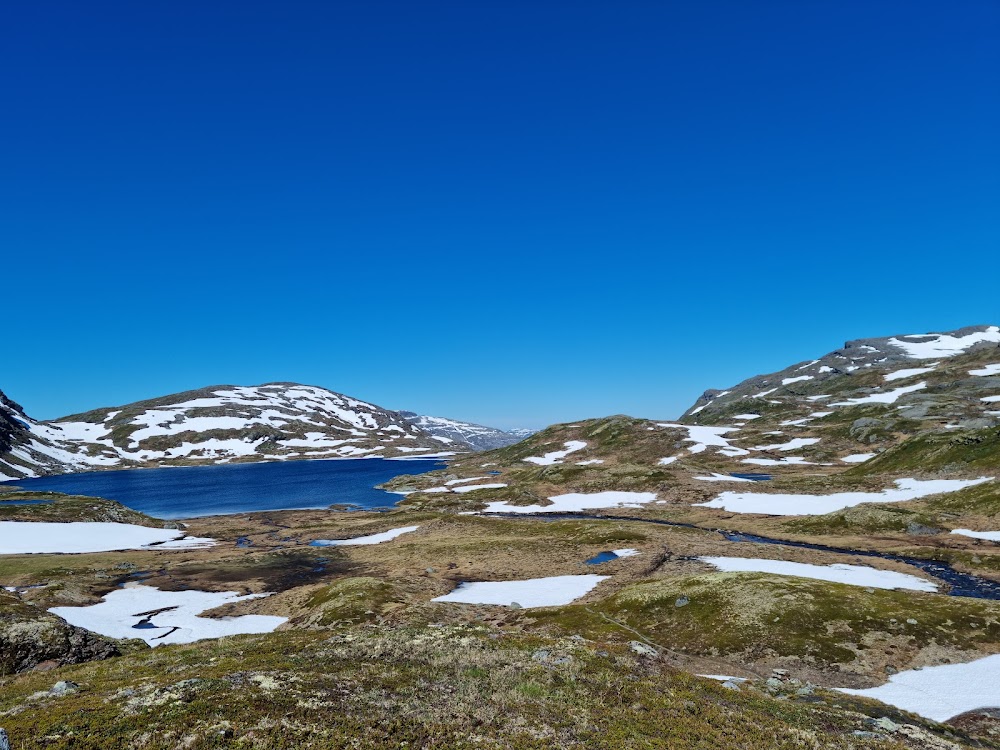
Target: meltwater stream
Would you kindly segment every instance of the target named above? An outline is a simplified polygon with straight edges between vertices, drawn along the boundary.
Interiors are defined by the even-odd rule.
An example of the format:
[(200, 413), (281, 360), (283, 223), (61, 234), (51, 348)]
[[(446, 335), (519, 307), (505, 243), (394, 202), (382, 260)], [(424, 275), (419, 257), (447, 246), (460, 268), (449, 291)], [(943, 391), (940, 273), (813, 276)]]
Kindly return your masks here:
[(507, 513), (503, 514), (482, 514), (501, 516), (507, 518), (529, 518), (553, 521), (562, 520), (607, 520), (645, 523), (717, 532), (728, 541), (736, 543), (758, 543), (808, 549), (838, 554), (867, 557), (873, 557), (906, 563), (949, 585), (948, 595), (990, 600), (1000, 600), (1000, 583), (958, 571), (945, 562), (934, 560), (929, 560), (869, 550), (857, 550), (826, 545), (778, 539), (756, 535), (719, 529), (709, 529), (693, 524), (630, 516), (571, 513), (525, 514)]

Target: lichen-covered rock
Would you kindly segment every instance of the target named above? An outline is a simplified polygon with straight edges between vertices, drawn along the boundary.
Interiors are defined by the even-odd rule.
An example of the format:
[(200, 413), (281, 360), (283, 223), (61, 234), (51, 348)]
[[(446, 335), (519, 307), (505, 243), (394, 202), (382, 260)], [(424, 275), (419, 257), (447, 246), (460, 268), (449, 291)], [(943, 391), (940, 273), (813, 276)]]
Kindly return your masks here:
[(83, 629), (70, 625), (59, 617), (20, 600), (17, 596), (2, 592), (0, 596), (0, 674), (9, 674), (31, 670), (41, 666), (57, 666), (107, 658), (119, 655), (119, 646), (113, 641)]

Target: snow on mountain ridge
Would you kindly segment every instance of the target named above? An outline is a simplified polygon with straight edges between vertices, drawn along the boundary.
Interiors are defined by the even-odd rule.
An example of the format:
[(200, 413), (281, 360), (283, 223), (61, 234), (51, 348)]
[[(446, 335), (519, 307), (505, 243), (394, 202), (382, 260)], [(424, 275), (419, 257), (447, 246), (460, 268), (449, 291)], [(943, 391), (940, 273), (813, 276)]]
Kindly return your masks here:
[(489, 450), (514, 444), (533, 434), (534, 430), (516, 429), (507, 431), (476, 424), (447, 418), (419, 415), (413, 412), (403, 411), (399, 413), (411, 424), (442, 439), (467, 445), (475, 450)]
[[(836, 399), (830, 406), (843, 406), (867, 403), (893, 403), (901, 396), (923, 390), (928, 385), (918, 383), (893, 390), (884, 386), (893, 381), (905, 381), (922, 376), (944, 376), (943, 372), (956, 357), (974, 361), (985, 352), (1000, 349), (1000, 326), (973, 326), (946, 333), (912, 334), (848, 341), (842, 348), (805, 363), (797, 363), (775, 373), (754, 376), (724, 391), (707, 390), (684, 415), (685, 419), (707, 419), (742, 402), (744, 412), (748, 404), (744, 399), (756, 399), (775, 405), (791, 401)], [(926, 361), (922, 367), (913, 367), (914, 359)], [(879, 374), (877, 383), (869, 374)], [(982, 372), (991, 373), (989, 369), (983, 367)]]

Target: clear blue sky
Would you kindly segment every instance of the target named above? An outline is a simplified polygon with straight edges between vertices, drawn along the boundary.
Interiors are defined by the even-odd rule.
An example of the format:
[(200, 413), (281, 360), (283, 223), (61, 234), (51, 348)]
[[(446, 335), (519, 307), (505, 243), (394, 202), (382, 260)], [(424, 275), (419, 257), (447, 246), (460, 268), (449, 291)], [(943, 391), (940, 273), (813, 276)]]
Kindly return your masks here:
[(3, 115), (0, 119), (0, 270), (4, 303), (0, 387), (40, 419), (211, 384), (291, 380), (325, 386), (384, 405), (506, 426), (530, 426), (613, 413), (673, 418), (702, 392), (835, 349), (844, 339), (1000, 322), (1000, 4), (992, 0), (549, 2), (538, 0), (427, 2), (55, 2), (7, 3), (0, 13)]

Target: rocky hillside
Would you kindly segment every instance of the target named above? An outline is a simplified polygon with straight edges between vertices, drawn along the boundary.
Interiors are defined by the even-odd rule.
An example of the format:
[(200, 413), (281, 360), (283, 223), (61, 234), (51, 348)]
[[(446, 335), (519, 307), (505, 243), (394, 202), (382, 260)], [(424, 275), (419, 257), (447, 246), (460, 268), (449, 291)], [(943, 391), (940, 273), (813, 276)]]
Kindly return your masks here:
[(20, 405), (14, 402), (0, 391), (0, 480), (37, 476), (47, 474), (84, 470), (101, 465), (110, 465), (109, 461), (100, 457), (92, 457), (78, 453), (76, 447), (61, 440), (61, 431), (27, 417)]
[[(135, 621), (128, 630), (157, 648), (124, 651), (117, 660), (28, 672), (0, 681), (0, 715), (13, 743), (72, 736), (74, 747), (209, 747), (225, 741), (251, 746), (348, 746), (363, 735), (368, 746), (787, 748), (959, 750), (1000, 746), (1000, 407), (1000, 328), (980, 327), (953, 332), (852, 342), (837, 352), (708, 394), (676, 422), (614, 416), (552, 426), (511, 446), (454, 456), (446, 469), (389, 482), (405, 498), (387, 512), (295, 510), (186, 519), (183, 534), (211, 545), (144, 546), (82, 554), (0, 554), (0, 584), (12, 589), (31, 623), (56, 613), (73, 622), (129, 589), (150, 587), (159, 604), (109, 610), (86, 626), (118, 638), (123, 618), (161, 617), (176, 594), (264, 593), (205, 612), (203, 618), (286, 617), (275, 631), (161, 646)], [(59, 430), (93, 433), (91, 460), (228, 438), (196, 419), (241, 419), (244, 431), (330, 420), (329, 433), (382, 442), (380, 415), (339, 401), (360, 423), (306, 413), (272, 393), (265, 407), (241, 389), (217, 388), (131, 408), (96, 412), (60, 422)], [(0, 495), (5, 521), (116, 519), (110, 503), (12, 491)], [(427, 430), (410, 423), (395, 445), (419, 442)], [(47, 698), (59, 680), (82, 686), (75, 694)], [(299, 453), (277, 436), (269, 444)]]
[[(659, 493), (657, 503), (702, 519), (722, 511), (774, 516), (821, 516), (810, 522), (768, 520), (764, 525), (819, 533), (833, 526), (896, 529), (994, 529), (1000, 514), (1000, 462), (1000, 327), (983, 325), (946, 333), (907, 335), (850, 341), (841, 349), (771, 374), (757, 376), (723, 390), (708, 390), (676, 423), (620, 416), (552, 426), (515, 445), (451, 461), (453, 474), (489, 474), (494, 489), (474, 493), (474, 501), (546, 506), (550, 496), (559, 492), (645, 491)], [(426, 494), (420, 490), (441, 488), (443, 476), (432, 474), (413, 479), (399, 478), (392, 488), (412, 493), (406, 502), (427, 507), (470, 507), (473, 497), (451, 491)], [(927, 515), (930, 508), (948, 508), (946, 517)], [(954, 494), (927, 501), (941, 487)], [(883, 512), (879, 503), (903, 503)]]
[(48, 422), (38, 422), (28, 417), (21, 407), (0, 394), (0, 480), (74, 471), (166, 465), (316, 458), (370, 457), (415, 457), (427, 455), (447, 455), (517, 442), (519, 435), (472, 424), (394, 411), (321, 388), (291, 383), (273, 383), (260, 386), (214, 386), (111, 408), (102, 408)]
[(505, 447), (519, 442), (536, 431), (526, 429), (502, 430), (481, 425), (447, 418), (418, 415), (412, 412), (402, 411), (399, 413), (411, 424), (430, 434), (453, 442), (458, 445), (465, 445), (476, 451), (482, 451)]

